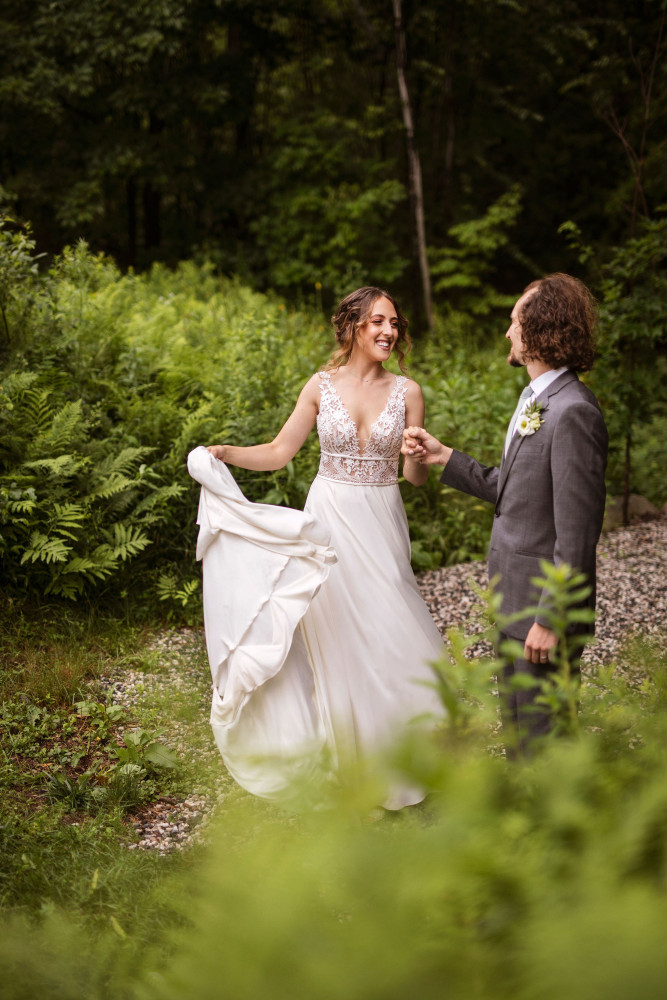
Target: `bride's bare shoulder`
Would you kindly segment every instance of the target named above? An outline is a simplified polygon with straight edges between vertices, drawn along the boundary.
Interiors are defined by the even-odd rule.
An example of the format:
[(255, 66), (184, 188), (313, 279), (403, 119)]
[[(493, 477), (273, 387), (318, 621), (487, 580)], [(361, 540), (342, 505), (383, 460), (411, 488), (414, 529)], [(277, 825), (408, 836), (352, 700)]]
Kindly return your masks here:
[(423, 395), (421, 387), (416, 381), (406, 376), (406, 397), (410, 398), (419, 399), (423, 398)]
[(312, 374), (301, 390), (300, 397), (308, 399), (319, 399), (323, 372), (322, 371), (318, 371)]

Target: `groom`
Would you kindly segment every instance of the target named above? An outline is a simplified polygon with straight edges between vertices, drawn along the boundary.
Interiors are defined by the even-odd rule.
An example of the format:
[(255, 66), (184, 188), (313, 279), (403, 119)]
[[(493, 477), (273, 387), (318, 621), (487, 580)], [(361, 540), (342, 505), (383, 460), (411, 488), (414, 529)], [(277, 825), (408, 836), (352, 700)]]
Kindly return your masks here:
[[(595, 607), (596, 547), (603, 521), (608, 433), (596, 398), (576, 375), (592, 368), (594, 357), (595, 306), (591, 294), (579, 280), (564, 274), (553, 274), (529, 284), (511, 312), (511, 323), (505, 336), (510, 343), (509, 365), (526, 368), (529, 380), (510, 423), (499, 467), (485, 467), (469, 456), (444, 445), (420, 427), (405, 429), (402, 453), (427, 463), (445, 466), (440, 482), (495, 504), (495, 513), (489, 552), (489, 575), (500, 577), (501, 613), (508, 616), (529, 606), (545, 605), (547, 598), (531, 581), (541, 575), (540, 560), (568, 564), (575, 570), (584, 571), (592, 591), (585, 604)], [(535, 738), (547, 734), (554, 724), (551, 714), (535, 700), (541, 689), (510, 684), (513, 675), (526, 675), (539, 682), (554, 668), (549, 661), (557, 641), (546, 616), (538, 614), (508, 625), (500, 640), (511, 638), (523, 642), (523, 657), (505, 663), (502, 708), (504, 727), (515, 734), (517, 751), (524, 752)]]

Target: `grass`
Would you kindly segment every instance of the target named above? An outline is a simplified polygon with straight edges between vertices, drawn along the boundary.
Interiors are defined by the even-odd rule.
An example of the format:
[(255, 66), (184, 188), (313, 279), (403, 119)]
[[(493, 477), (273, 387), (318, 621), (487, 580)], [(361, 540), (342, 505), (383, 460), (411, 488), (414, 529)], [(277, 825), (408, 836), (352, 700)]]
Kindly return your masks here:
[[(377, 775), (353, 776), (316, 809), (293, 814), (248, 796), (226, 779), (207, 727), (209, 676), (201, 635), (187, 631), (137, 630), (118, 622), (62, 621), (50, 632), (19, 623), (2, 622), (2, 699), (16, 725), (3, 728), (3, 787), (0, 799), (0, 981), (7, 1000), (81, 1000), (227, 1000), (293, 997), (361, 1000), (456, 997), (466, 1000), (625, 1000), (626, 996), (658, 1000), (667, 969), (656, 941), (667, 914), (667, 657), (659, 644), (634, 641), (623, 651), (624, 669), (591, 676), (584, 690), (581, 734), (558, 742), (526, 766), (512, 765), (486, 751), (488, 732), (476, 731), (477, 709), (468, 713), (464, 737), (452, 730), (440, 744), (411, 743), (398, 752), (401, 766), (431, 790), (425, 805), (384, 819), (374, 808)], [(103, 748), (137, 726), (152, 733), (166, 726), (165, 740), (182, 753), (179, 768), (144, 775), (147, 792), (139, 808), (196, 791), (225, 799), (205, 843), (164, 856), (130, 848), (137, 806), (117, 802), (85, 807), (46, 794), (43, 773), (55, 749), (72, 757), (96, 743)], [(133, 679), (117, 711), (110, 713), (101, 677)], [(39, 651), (53, 662), (40, 675), (39, 700), (28, 684)], [(90, 758), (58, 765), (74, 779), (90, 769)], [(479, 677), (470, 675), (472, 706), (480, 701)], [(460, 671), (455, 679), (465, 699), (465, 678)], [(74, 705), (84, 694), (88, 715)]]
[[(157, 881), (171, 862), (127, 848), (136, 838), (132, 824), (138, 812), (165, 798), (181, 796), (196, 780), (191, 762), (187, 767), (166, 755), (161, 730), (168, 715), (167, 702), (124, 707), (114, 704), (101, 680), (119, 671), (152, 674), (161, 656), (151, 645), (155, 633), (111, 620), (78, 617), (71, 610), (59, 617), (46, 615), (40, 620), (4, 618), (0, 627), (0, 897), (4, 905), (36, 913), (53, 905), (107, 920), (112, 916), (122, 925), (134, 926), (140, 915), (144, 891)], [(176, 767), (153, 763), (165, 759)], [(193, 711), (184, 704), (183, 714)]]

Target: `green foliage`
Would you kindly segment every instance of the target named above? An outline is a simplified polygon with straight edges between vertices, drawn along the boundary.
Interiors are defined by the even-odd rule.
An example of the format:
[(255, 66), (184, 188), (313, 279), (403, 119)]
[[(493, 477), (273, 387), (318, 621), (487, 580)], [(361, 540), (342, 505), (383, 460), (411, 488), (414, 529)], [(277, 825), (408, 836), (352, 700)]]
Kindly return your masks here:
[[(611, 250), (608, 260), (597, 267), (596, 279), (600, 300), (599, 359), (590, 380), (600, 400), (610, 433), (610, 465), (609, 476), (615, 492), (642, 491), (632, 469), (635, 441), (646, 446), (647, 440), (661, 438), (667, 392), (667, 276), (664, 265), (667, 254), (667, 218), (643, 221), (638, 236)], [(593, 249), (583, 244), (579, 230), (572, 222), (563, 227), (581, 260), (592, 262)], [(664, 502), (663, 494), (654, 497), (659, 502)]]
[(517, 184), (492, 204), (481, 218), (459, 223), (449, 229), (452, 245), (432, 251), (431, 273), (434, 279), (433, 289), (435, 294), (442, 293), (443, 322), (449, 330), (455, 330), (460, 338), (480, 340), (480, 332), (491, 317), (498, 323), (514, 304), (516, 296), (501, 293), (490, 280), (496, 270), (500, 251), (510, 250), (510, 233), (516, 225), (521, 208), (522, 189)]
[[(489, 465), (495, 465), (502, 452), (505, 430), (523, 384), (523, 374), (507, 369), (504, 342), (499, 334), (499, 343), (487, 349), (460, 346), (456, 332), (452, 335), (447, 321), (443, 321), (426, 344), (419, 346), (412, 373), (423, 389), (426, 407), (426, 427), (441, 440)], [(413, 537), (413, 562), (421, 569), (431, 569), (443, 564), (453, 564), (484, 556), (487, 550), (493, 512), (491, 505), (441, 485), (436, 472), (432, 472), (426, 485), (417, 491), (404, 485), (402, 492)]]
[[(510, 616), (501, 614), (502, 594), (497, 590), (498, 578), (493, 579), (486, 590), (472, 584), (478, 598), (478, 604), (471, 608), (468, 629), (456, 628), (448, 629), (446, 646), (440, 661), (433, 664), (436, 679), (435, 686), (446, 712), (445, 727), (449, 750), (459, 742), (487, 746), (491, 745), (490, 730), (497, 730), (498, 701), (496, 695), (496, 679), (501, 674), (502, 658), (474, 655), (483, 640), (487, 649), (498, 650), (498, 657), (522, 657), (524, 644), (511, 639), (499, 643), (500, 634), (507, 631), (508, 626), (525, 618), (527, 614), (543, 616), (556, 637), (557, 643), (552, 654), (553, 671), (541, 683), (527, 677), (512, 678), (518, 687), (540, 688), (535, 697), (536, 704), (547, 707), (554, 719), (554, 726), (546, 739), (550, 742), (564, 734), (575, 737), (583, 731), (578, 709), (580, 698), (580, 678), (572, 666), (591, 637), (581, 630), (595, 620), (595, 612), (582, 604), (591, 593), (584, 574), (576, 573), (565, 563), (556, 566), (544, 560), (540, 563), (542, 575), (533, 580), (543, 596), (540, 605), (524, 609)], [(511, 735), (505, 732), (500, 735), (505, 746)], [(476, 626), (479, 631), (471, 631), (469, 626)]]
[[(187, 452), (198, 443), (232, 438), (242, 445), (273, 436), (291, 409), (302, 383), (326, 357), (327, 347), (319, 327), (256, 294), (214, 276), (211, 267), (185, 264), (175, 273), (159, 268), (146, 277), (122, 276), (105, 257), (91, 255), (82, 243), (64, 253), (43, 282), (49, 309), (38, 339), (31, 325), (10, 346), (1, 374), (0, 449), (0, 555), (7, 592), (33, 599), (49, 596), (72, 599), (95, 593), (117, 599), (146, 586), (164, 602), (197, 618), (200, 587), (194, 571), (196, 489), (184, 469)], [(302, 504), (316, 459), (312, 444), (305, 449), (299, 474), (292, 469), (272, 476), (273, 482), (246, 474), (239, 479), (253, 500), (279, 492), (281, 501)]]
[[(327, 302), (337, 289), (365, 281), (398, 282), (401, 293), (413, 298), (406, 151), (396, 76), (394, 26), (384, 0), (270, 3), (266, 0), (145, 0), (140, 9), (119, 0), (64, 2), (5, 0), (0, 17), (4, 49), (0, 72), (2, 196), (20, 205), (54, 253), (81, 235), (128, 266), (147, 267), (157, 259), (171, 263), (205, 249), (226, 271), (305, 299), (319, 280)], [(661, 2), (650, 0), (638, 6), (611, 0), (602, 16), (582, 0), (549, 6), (541, 0), (489, 3), (485, 0), (457, 0), (447, 7), (435, 2), (403, 5), (415, 139), (422, 165), (427, 243), (436, 256), (451, 246), (451, 228), (481, 217), (520, 176), (527, 210), (515, 235), (517, 255), (501, 254), (500, 290), (520, 288), (529, 274), (563, 268), (563, 248), (552, 237), (566, 210), (603, 243), (616, 242), (625, 228), (630, 191), (625, 152), (640, 163), (646, 199), (658, 204), (665, 199), (665, 153), (659, 126), (666, 88)]]
[[(5, 788), (0, 799), (0, 974), (3, 996), (24, 1000), (42, 995), (55, 1000), (168, 1000), (248, 997), (402, 998), (414, 995), (441, 1000), (443, 989), (465, 1000), (548, 1000), (663, 996), (666, 967), (663, 947), (667, 858), (667, 664), (662, 644), (637, 641), (623, 655), (618, 672), (611, 666), (587, 676), (581, 690), (582, 726), (566, 738), (554, 739), (529, 764), (505, 761), (492, 728), (496, 699), (489, 679), (490, 661), (469, 656), (477, 636), (452, 633), (449, 655), (437, 668), (435, 683), (446, 687), (451, 716), (432, 740), (413, 734), (387, 758), (372, 762), (363, 776), (350, 770), (338, 789), (316, 790), (320, 807), (292, 815), (244, 794), (226, 795), (204, 849), (166, 856), (127, 849), (128, 836), (114, 807), (67, 814), (70, 797), (87, 796), (91, 781), (83, 774), (60, 785), (62, 797), (38, 810), (11, 811)], [(425, 804), (393, 815), (374, 809), (385, 771), (397, 769), (430, 792)], [(89, 696), (60, 718), (103, 734), (126, 722), (116, 710)], [(16, 732), (53, 732), (54, 708), (16, 701), (24, 710)], [(556, 616), (570, 622), (565, 580), (552, 577)], [(119, 665), (125, 656), (129, 635), (117, 634)], [(486, 594), (487, 614), (498, 606), (495, 596)], [(168, 692), (173, 712), (180, 693)]]
[[(77, 913), (87, 927), (110, 928), (116, 941), (147, 942), (170, 915), (168, 894), (161, 905), (146, 908), (141, 901), (158, 879), (163, 880), (171, 864), (127, 847), (134, 839), (132, 820), (136, 811), (152, 808), (157, 800), (179, 794), (185, 771), (163, 740), (151, 711), (156, 703), (132, 705), (131, 713), (106, 700), (96, 684), (102, 652), (104, 673), (117, 675), (119, 669), (150, 667), (152, 652), (145, 648), (147, 636), (115, 620), (89, 619), (67, 606), (54, 618), (48, 610), (31, 620), (8, 612), (1, 618), (0, 691), (0, 902), (3, 908), (3, 928), (12, 937), (12, 907), (48, 922), (67, 923), (64, 910)], [(115, 959), (111, 967), (100, 970), (100, 981), (118, 978), (117, 962), (123, 959), (112, 946)], [(67, 639), (78, 659), (76, 675), (61, 645)], [(4, 966), (2, 990), (24, 987), (6, 981)], [(44, 690), (46, 675), (58, 698)], [(124, 761), (123, 752), (132, 753), (133, 764)], [(114, 921), (127, 937), (118, 937)]]
[[(294, 818), (248, 798), (221, 814), (202, 867), (185, 880), (178, 900), (184, 923), (168, 935), (169, 960), (164, 961), (164, 945), (142, 956), (143, 971), (131, 994), (145, 1000), (176, 998), (191, 992), (202, 998), (246, 996), (404, 997), (416, 990), (421, 997), (442, 997), (443, 982), (456, 996), (505, 1000), (519, 996), (587, 1000), (592, 995), (660, 997), (666, 966), (658, 935), (666, 914), (662, 888), (667, 845), (664, 751), (664, 670), (641, 695), (615, 680), (602, 706), (597, 685), (589, 693), (596, 728), (574, 739), (554, 741), (546, 753), (525, 766), (471, 750), (470, 744), (411, 748), (401, 758), (407, 773), (425, 783), (432, 793), (427, 807), (382, 819), (367, 811), (377, 790), (372, 782), (343, 789), (330, 808)], [(614, 719), (613, 699), (623, 704), (623, 720)]]
[(368, 275), (376, 274), (383, 285), (391, 285), (407, 269), (408, 261), (393, 234), (393, 223), (397, 210), (406, 199), (405, 187), (393, 177), (392, 163), (371, 161), (362, 180), (354, 176), (353, 165), (363, 149), (373, 149), (368, 137), (376, 130), (377, 108), (371, 107), (363, 121), (357, 122), (325, 112), (300, 124), (285, 122), (285, 136), (279, 137), (277, 152), (272, 163), (272, 190), (265, 212), (253, 225), (267, 262), (267, 279), (270, 286), (283, 290), (296, 289), (307, 292), (319, 285), (336, 301), (352, 289), (370, 283)]
[(178, 758), (176, 753), (154, 738), (160, 733), (152, 733), (142, 729), (138, 729), (129, 732), (125, 732), (123, 738), (125, 746), (114, 747), (114, 751), (123, 767), (133, 766), (148, 770), (158, 770), (162, 768), (172, 769), (178, 766)]
[(172, 600), (177, 602), (185, 609), (196, 597), (201, 588), (200, 580), (192, 580), (188, 581), (179, 589), (177, 582), (173, 576), (166, 574), (162, 574), (158, 580), (157, 591), (160, 600), (165, 601)]
[[(532, 582), (540, 589), (542, 596), (540, 604), (510, 616), (496, 615), (497, 627), (500, 632), (508, 625), (523, 618), (528, 614), (543, 617), (555, 635), (557, 643), (549, 657), (553, 667), (548, 676), (539, 682), (527, 675), (512, 677), (513, 686), (540, 689), (535, 698), (535, 705), (546, 707), (554, 721), (549, 739), (565, 734), (580, 733), (581, 723), (578, 709), (580, 697), (580, 675), (574, 668), (582, 650), (591, 637), (582, 627), (590, 626), (595, 619), (595, 611), (584, 604), (592, 589), (586, 582), (586, 574), (574, 572), (566, 562), (556, 566), (545, 560), (540, 560), (542, 576), (533, 578)], [(500, 652), (509, 658), (523, 657), (523, 644), (513, 640), (507, 640), (500, 644)]]
[(0, 214), (0, 316), (2, 320), (2, 333), (6, 341), (10, 341), (17, 332), (31, 307), (37, 286), (38, 261), (44, 254), (35, 255), (35, 241), (28, 226), (24, 228), (17, 226), (13, 231), (14, 221)]
[(39, 706), (24, 696), (25, 700), (4, 701), (0, 709), (0, 745), (6, 761), (1, 780), (10, 802), (17, 802), (26, 785), (40, 796), (42, 788), (50, 801), (63, 803), (68, 811), (95, 811), (101, 808), (127, 809), (153, 797), (156, 787), (145, 778), (154, 778), (162, 769), (173, 770), (178, 766), (177, 754), (157, 739), (162, 732), (150, 732), (142, 728), (124, 729), (121, 746), (117, 741), (118, 725), (128, 721), (121, 707), (85, 699), (70, 706), (54, 706), (50, 700)]
[[(14, 298), (8, 307), (14, 333), (0, 360), (0, 568), (6, 595), (23, 606), (47, 600), (82, 599), (140, 610), (150, 606), (161, 615), (194, 623), (200, 619), (200, 580), (194, 557), (197, 488), (186, 473), (185, 456), (196, 445), (228, 440), (243, 446), (272, 439), (289, 414), (304, 382), (325, 360), (332, 344), (321, 314), (290, 311), (284, 304), (215, 274), (212, 264), (187, 262), (172, 271), (157, 264), (148, 275), (122, 274), (107, 257), (91, 254), (82, 242), (66, 250), (47, 275), (36, 278), (30, 240), (22, 249), (33, 286), (20, 323), (13, 321), (23, 299)], [(452, 306), (429, 339), (416, 347), (412, 372), (425, 391), (427, 426), (440, 438), (492, 465), (501, 453), (504, 430), (523, 379), (507, 367), (500, 318), (494, 344), (483, 347), (481, 335), (497, 304), (486, 284), (485, 267), (502, 244), (516, 200), (466, 232), (460, 257), (452, 258), (451, 281), (472, 281), (486, 315), (475, 317)], [(610, 264), (605, 294), (605, 350), (597, 385), (612, 432), (612, 483), (617, 475), (616, 455), (631, 420), (643, 463), (634, 487), (641, 493), (644, 475), (657, 503), (665, 500), (661, 473), (658, 405), (663, 397), (660, 357), (664, 283), (657, 262), (665, 234), (658, 224)], [(481, 557), (487, 552), (491, 506), (440, 486), (434, 473), (424, 489), (401, 486), (413, 535), (413, 562), (421, 570)], [(250, 500), (301, 506), (318, 465), (317, 443), (313, 433), (293, 463), (270, 475), (237, 470), (238, 483)], [(631, 331), (637, 362), (628, 379), (618, 377), (625, 364)], [(0, 241), (0, 255), (11, 259), (12, 249)]]
[(491, 657), (477, 657), (469, 654), (471, 649), (483, 637), (488, 637), (488, 633), (468, 635), (460, 628), (451, 627), (447, 632), (445, 649), (440, 660), (432, 664), (436, 679), (434, 685), (445, 711), (445, 723), (447, 738), (444, 745), (451, 750), (454, 741), (459, 744), (464, 740), (489, 743), (489, 729), (497, 720), (497, 704), (494, 695), (495, 676), (498, 671), (499, 662)]

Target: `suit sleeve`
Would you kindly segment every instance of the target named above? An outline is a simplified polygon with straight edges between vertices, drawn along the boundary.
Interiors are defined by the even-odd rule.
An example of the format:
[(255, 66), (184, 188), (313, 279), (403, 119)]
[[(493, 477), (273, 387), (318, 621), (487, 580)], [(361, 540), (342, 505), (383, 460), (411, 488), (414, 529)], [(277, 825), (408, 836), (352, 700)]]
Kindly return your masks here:
[[(551, 470), (553, 489), (553, 512), (556, 537), (553, 560), (555, 565), (566, 563), (576, 570), (585, 572), (593, 586), (595, 582), (596, 548), (603, 522), (606, 494), (605, 483), (608, 437), (603, 417), (598, 408), (587, 402), (567, 407), (560, 415), (553, 437), (551, 452)], [(540, 624), (547, 625), (549, 620), (538, 615), (536, 619)], [(547, 597), (544, 591), (539, 604), (546, 605)]]
[(440, 478), (442, 483), (495, 505), (497, 500), (497, 492), (499, 473), (499, 468), (484, 466), (469, 455), (454, 450)]

